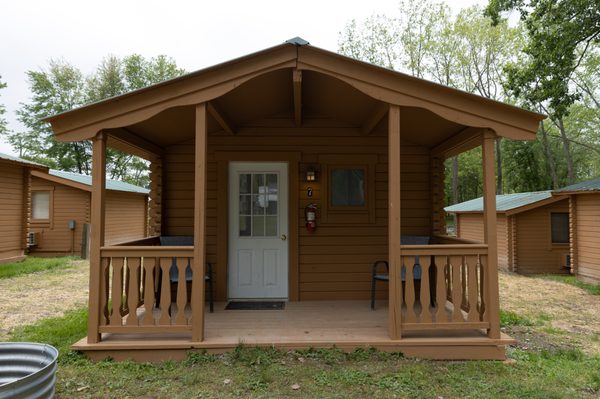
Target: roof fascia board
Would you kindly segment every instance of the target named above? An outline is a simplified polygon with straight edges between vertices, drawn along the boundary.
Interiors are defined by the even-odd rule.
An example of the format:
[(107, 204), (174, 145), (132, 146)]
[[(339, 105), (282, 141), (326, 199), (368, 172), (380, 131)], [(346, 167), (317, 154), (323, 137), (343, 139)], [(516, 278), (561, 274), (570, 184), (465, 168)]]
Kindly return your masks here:
[[(85, 191), (90, 192), (92, 191), (92, 186), (61, 177), (38, 171), (31, 171), (32, 176), (33, 176), (49, 181)], [(107, 188), (107, 191), (126, 194), (147, 196), (150, 194), (146, 193), (120, 190), (110, 189)]]
[(406, 107), (423, 107), (451, 121), (468, 126), (493, 129), (500, 136), (520, 140), (534, 140), (540, 122), (545, 116), (431, 82), (355, 60), (311, 46), (298, 47), (298, 68), (323, 73), (338, 78), (377, 100)]
[[(508, 210), (497, 211), (498, 214), (505, 214), (508, 216), (520, 213), (534, 209), (557, 202), (566, 199), (564, 198), (559, 198), (551, 197), (536, 202)], [(446, 211), (447, 213), (456, 214), (480, 214), (484, 212), (480, 210), (475, 211)]]
[(567, 196), (571, 195), (588, 194), (600, 194), (600, 190), (576, 190), (572, 191), (567, 191), (553, 192), (552, 195), (555, 196)]
[(85, 191), (92, 192), (92, 187), (82, 183), (77, 182), (64, 178), (37, 171), (32, 171), (32, 175), (39, 178), (56, 183), (61, 184), (78, 189)]
[(154, 86), (118, 97), (93, 104), (45, 119), (51, 124), (58, 141), (78, 141), (93, 138), (101, 129), (121, 128), (145, 120), (169, 108), (196, 104), (209, 101), (219, 97), (257, 76), (280, 69), (296, 67), (297, 46), (284, 45), (257, 53), (226, 63), (168, 81), (164, 84)]
[(47, 166), (31, 164), (26, 162), (21, 162), (16, 160), (6, 159), (2, 158), (1, 160), (0, 158), (0, 164), (5, 164), (15, 166), (32, 169), (33, 170), (31, 171), (36, 170), (46, 171), (50, 169)]
[(524, 212), (557, 202), (558, 202), (565, 199), (563, 198), (550, 197), (540, 201), (534, 202), (536, 203), (529, 204), (516, 208), (506, 211), (507, 215), (511, 215)]

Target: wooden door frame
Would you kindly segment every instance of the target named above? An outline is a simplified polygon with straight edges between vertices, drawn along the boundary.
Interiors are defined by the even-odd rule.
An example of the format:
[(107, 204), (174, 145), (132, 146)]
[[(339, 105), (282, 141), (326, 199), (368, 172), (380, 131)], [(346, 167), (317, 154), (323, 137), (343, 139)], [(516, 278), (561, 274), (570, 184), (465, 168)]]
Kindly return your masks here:
[(224, 267), (226, 272), (218, 274), (216, 284), (219, 299), (227, 299), (228, 240), (229, 218), (229, 206), (219, 206), (229, 203), (229, 162), (286, 162), (288, 166), (288, 289), (288, 301), (299, 301), (299, 276), (298, 227), (299, 197), (298, 193), (299, 187), (299, 165), (301, 158), (301, 152), (251, 152), (229, 151), (215, 151), (215, 159), (217, 163), (217, 259), (218, 267)]

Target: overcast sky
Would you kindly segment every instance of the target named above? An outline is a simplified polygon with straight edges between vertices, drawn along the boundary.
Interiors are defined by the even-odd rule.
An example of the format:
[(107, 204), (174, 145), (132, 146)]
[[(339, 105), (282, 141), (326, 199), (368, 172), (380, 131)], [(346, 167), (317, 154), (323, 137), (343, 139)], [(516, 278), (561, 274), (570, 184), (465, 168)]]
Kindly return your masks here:
[[(9, 129), (19, 132), (22, 128), (16, 119), (15, 112), (21, 102), (28, 102), (29, 96), (25, 72), (45, 67), (50, 58), (63, 59), (78, 67), (86, 74), (91, 73), (105, 55), (112, 54), (122, 57), (134, 53), (149, 57), (164, 54), (173, 57), (180, 67), (191, 71), (279, 44), (298, 35), (318, 47), (336, 51), (338, 36), (347, 21), (354, 19), (361, 20), (374, 14), (397, 15), (398, 0), (334, 1), (328, 0), (293, 2), (282, 0), (256, 1), (112, 0), (14, 0), (3, 3), (0, 18), (0, 75), (8, 87), (0, 91), (0, 102), (6, 106)], [(485, 5), (487, 0), (446, 0), (455, 11), (475, 4)], [(6, 143), (0, 141), (0, 152), (14, 153)]]

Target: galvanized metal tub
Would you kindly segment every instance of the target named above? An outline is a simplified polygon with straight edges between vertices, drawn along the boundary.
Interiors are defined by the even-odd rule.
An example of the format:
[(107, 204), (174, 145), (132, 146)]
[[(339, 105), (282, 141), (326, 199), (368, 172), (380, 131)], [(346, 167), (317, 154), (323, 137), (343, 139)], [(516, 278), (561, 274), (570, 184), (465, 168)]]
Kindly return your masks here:
[(0, 399), (35, 398), (53, 398), (56, 380), (56, 374), (58, 350), (52, 346), (46, 344), (28, 343), (0, 343)]

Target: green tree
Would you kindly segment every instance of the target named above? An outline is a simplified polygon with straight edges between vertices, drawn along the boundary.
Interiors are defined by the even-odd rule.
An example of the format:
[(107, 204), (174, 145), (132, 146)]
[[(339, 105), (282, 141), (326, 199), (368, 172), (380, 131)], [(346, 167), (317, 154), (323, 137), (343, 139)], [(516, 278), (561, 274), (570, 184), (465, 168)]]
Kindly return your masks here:
[(7, 140), (24, 157), (44, 163), (53, 168), (81, 173), (89, 174), (91, 169), (90, 144), (86, 142), (62, 143), (56, 141), (48, 124), (41, 120), (45, 117), (70, 110), (85, 104), (85, 80), (79, 69), (64, 61), (50, 60), (48, 70), (34, 71), (27, 71), (31, 94), (31, 101), (26, 104), (21, 104), (21, 108), (17, 111), (18, 120), (28, 129), (22, 133), (12, 133)]
[[(6, 134), (8, 130), (7, 125), (6, 118), (5, 120), (4, 115), (6, 112), (5, 106), (0, 103), (0, 136)], [(0, 77), (0, 90), (7, 87), (6, 83), (3, 83), (1, 79), (1, 74)]]
[(599, 43), (600, 37), (600, 2), (596, 0), (490, 0), (486, 12), (495, 23), (499, 22), (503, 11), (518, 9), (528, 34), (528, 41), (522, 52), (527, 56), (524, 62), (507, 67), (509, 87), (518, 97), (524, 92), (531, 102), (541, 103), (547, 101), (558, 119), (563, 117), (579, 96), (569, 84), (571, 78), (590, 48)]
[[(463, 9), (454, 17), (445, 4), (429, 0), (419, 1), (401, 1), (399, 16), (395, 18), (378, 16), (369, 18), (362, 23), (352, 20), (346, 26), (339, 39), (339, 51), (346, 55), (410, 73), (415, 76), (432, 80), (442, 84), (471, 92), (494, 100), (514, 102), (504, 89), (504, 66), (514, 61), (523, 43), (523, 31), (518, 27), (511, 27), (504, 21), (495, 25), (489, 17), (484, 17), (482, 8), (474, 7)], [(449, 175), (457, 177), (447, 187), (452, 194), (449, 202), (453, 203), (464, 197), (467, 191), (466, 178), (472, 183), (481, 176), (481, 163), (472, 162), (472, 157), (466, 156), (464, 166), (456, 157), (450, 164)], [(497, 141), (498, 193), (504, 192), (501, 143)], [(473, 170), (458, 172), (459, 168), (473, 168)]]
[[(148, 59), (136, 54), (121, 59), (111, 55), (104, 58), (93, 73), (86, 78), (78, 68), (64, 61), (50, 61), (47, 69), (27, 72), (32, 97), (29, 102), (22, 104), (17, 113), (19, 119), (26, 128), (26, 132), (12, 133), (8, 135), (8, 141), (23, 157), (42, 162), (53, 168), (87, 174), (91, 172), (91, 146), (89, 142), (61, 143), (56, 141), (48, 124), (42, 121), (43, 118), (93, 102), (99, 101), (167, 79), (175, 77), (184, 73), (171, 58), (164, 56)], [(109, 177), (141, 185), (148, 184), (147, 163), (140, 158), (109, 149), (107, 156), (107, 170)]]

